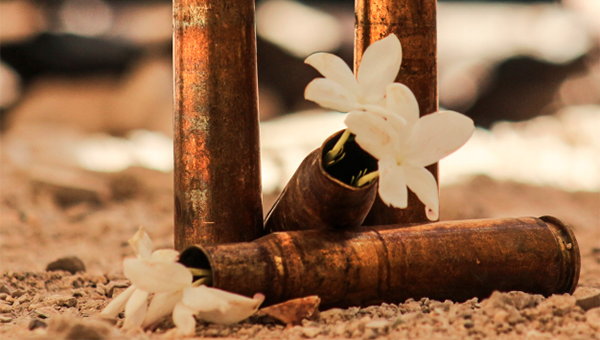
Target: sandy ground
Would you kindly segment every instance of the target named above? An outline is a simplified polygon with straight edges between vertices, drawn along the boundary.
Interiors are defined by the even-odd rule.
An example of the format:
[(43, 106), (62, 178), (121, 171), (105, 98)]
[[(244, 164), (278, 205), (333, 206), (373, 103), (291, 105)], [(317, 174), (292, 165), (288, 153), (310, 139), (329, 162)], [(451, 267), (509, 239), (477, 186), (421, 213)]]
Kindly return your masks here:
[[(0, 172), (2, 183), (0, 207), (1, 242), (0, 315), (0, 333), (3, 338), (103, 339), (112, 337), (159, 338), (177, 336), (168, 318), (152, 332), (124, 335), (118, 330), (123, 320), (99, 321), (97, 315), (110, 299), (129, 285), (122, 274), (121, 260), (134, 253), (126, 242), (142, 224), (153, 239), (156, 249), (173, 247), (173, 204), (171, 175), (141, 168), (131, 168), (123, 172), (109, 174), (89, 172), (67, 167), (53, 167), (40, 170), (19, 167), (8, 157), (3, 157)], [(600, 339), (600, 307), (584, 310), (575, 297), (569, 295), (549, 297), (514, 292), (510, 293), (495, 293), (491, 298), (460, 303), (424, 300), (364, 308), (334, 309), (322, 312), (312, 320), (305, 320), (302, 326), (286, 327), (271, 320), (257, 317), (233, 326), (198, 324), (196, 336), (209, 337), (257, 338), (398, 338), (405, 339), (428, 338), (459, 338)], [(600, 289), (600, 197), (598, 193), (570, 192), (509, 182), (498, 182), (486, 177), (476, 177), (464, 183), (442, 188), (441, 194), (442, 220), (481, 218), (553, 215), (572, 225), (581, 248), (582, 264), (580, 287)], [(75, 256), (83, 261), (86, 271), (75, 274), (44, 271), (50, 262), (65, 256)], [(270, 207), (276, 197), (267, 195), (264, 207)], [(3, 146), (1, 156), (6, 156), (9, 147)]]

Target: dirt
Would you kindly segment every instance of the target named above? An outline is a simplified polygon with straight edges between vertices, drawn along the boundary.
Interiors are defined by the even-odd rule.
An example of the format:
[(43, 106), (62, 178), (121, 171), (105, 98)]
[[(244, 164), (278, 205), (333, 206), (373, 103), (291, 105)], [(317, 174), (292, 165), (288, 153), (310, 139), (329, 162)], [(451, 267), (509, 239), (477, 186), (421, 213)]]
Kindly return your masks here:
[[(68, 339), (105, 339), (124, 336), (118, 329), (124, 320), (103, 320), (97, 315), (109, 301), (130, 284), (122, 274), (122, 258), (134, 254), (126, 241), (143, 225), (154, 241), (155, 248), (173, 248), (173, 202), (171, 174), (135, 167), (119, 173), (96, 173), (62, 165), (42, 163), (43, 171), (21, 166), (10, 157), (10, 145), (2, 144), (0, 215), (1, 276), (0, 281), (0, 337), (8, 339), (35, 338)], [(481, 176), (457, 185), (441, 188), (442, 220), (457, 219), (554, 215), (572, 226), (581, 248), (582, 268), (578, 291), (573, 295), (557, 295), (546, 298), (521, 292), (495, 293), (488, 299), (462, 302), (424, 300), (359, 308), (321, 310), (320, 315), (297, 326), (285, 326), (265, 317), (253, 317), (237, 325), (225, 326), (198, 323), (197, 337), (256, 338), (279, 338), (286, 339), (311, 338), (412, 339), (423, 338), (460, 339), (600, 339), (600, 197), (597, 192), (570, 192), (509, 182), (500, 182)], [(173, 338), (177, 335), (168, 317), (154, 330), (126, 336), (141, 339)], [(266, 210), (273, 203), (275, 195), (264, 198)], [(49, 268), (70, 271), (45, 271)]]

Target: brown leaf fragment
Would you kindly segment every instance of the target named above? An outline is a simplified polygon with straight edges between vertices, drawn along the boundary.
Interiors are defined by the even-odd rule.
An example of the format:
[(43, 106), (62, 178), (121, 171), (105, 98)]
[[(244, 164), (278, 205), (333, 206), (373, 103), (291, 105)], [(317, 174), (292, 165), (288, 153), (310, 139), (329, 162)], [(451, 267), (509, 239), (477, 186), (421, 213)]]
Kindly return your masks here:
[(319, 313), (319, 307), (321, 299), (317, 295), (294, 299), (288, 301), (267, 307), (260, 310), (263, 313), (272, 318), (282, 322), (288, 325), (301, 325), (303, 319), (313, 319), (317, 317)]

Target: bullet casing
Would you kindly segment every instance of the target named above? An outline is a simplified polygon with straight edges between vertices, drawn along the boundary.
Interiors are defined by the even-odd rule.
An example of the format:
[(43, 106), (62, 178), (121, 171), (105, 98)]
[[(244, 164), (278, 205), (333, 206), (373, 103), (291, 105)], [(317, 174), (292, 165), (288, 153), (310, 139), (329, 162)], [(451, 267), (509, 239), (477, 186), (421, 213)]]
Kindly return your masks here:
[(311, 229), (342, 229), (356, 227), (361, 225), (369, 211), (377, 194), (376, 182), (360, 187), (351, 186), (332, 176), (328, 171), (333, 171), (340, 178), (349, 177), (353, 172), (356, 176), (360, 170), (355, 165), (362, 164), (366, 167), (376, 168), (376, 160), (361, 149), (353, 142), (348, 142), (345, 147), (346, 157), (341, 161), (345, 164), (337, 164), (325, 170), (323, 166), (323, 157), (333, 146), (344, 131), (339, 131), (326, 140), (322, 146), (309, 154), (303, 161), (278, 198), (265, 220), (265, 233)]
[[(357, 72), (364, 52), (369, 45), (393, 33), (398, 37), (402, 45), (403, 55), (401, 69), (395, 81), (407, 85), (414, 93), (419, 105), (421, 116), (438, 111), (437, 73), (436, 0), (355, 0), (355, 15), (356, 13), (354, 64), (355, 73)], [(425, 207), (413, 193), (409, 191), (408, 206), (405, 210), (389, 207), (377, 196), (371, 211), (364, 222), (367, 226), (391, 224), (400, 224), (428, 222), (425, 212)], [(438, 168), (436, 163), (426, 168), (437, 178)]]
[(174, 26), (174, 138), (175, 248), (180, 250), (197, 243), (218, 243), (250, 241), (262, 236), (262, 201), (260, 176), (259, 127), (257, 93), (255, 22), (254, 0), (175, 0), (173, 4)]
[(521, 291), (548, 296), (552, 294), (572, 293), (577, 285), (580, 268), (580, 257), (578, 245), (570, 228), (552, 216), (537, 218), (530, 217), (439, 222), (400, 228), (396, 226), (376, 227), (363, 227), (346, 231), (314, 230), (274, 233), (248, 243), (189, 247), (181, 255), (180, 262), (187, 266), (212, 269), (214, 287), (249, 296), (259, 292), (266, 295), (266, 305), (306, 296), (317, 295), (322, 299), (322, 308), (372, 305), (383, 303), (399, 303), (411, 298), (427, 297), (432, 299), (462, 301), (475, 297), (485, 298), (495, 291)]

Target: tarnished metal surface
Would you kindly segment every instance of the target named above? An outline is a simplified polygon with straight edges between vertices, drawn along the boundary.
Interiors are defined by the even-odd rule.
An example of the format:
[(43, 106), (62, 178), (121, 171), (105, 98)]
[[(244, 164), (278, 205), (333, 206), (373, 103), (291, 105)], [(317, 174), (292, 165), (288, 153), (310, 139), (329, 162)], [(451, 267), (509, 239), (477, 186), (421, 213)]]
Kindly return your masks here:
[(195, 247), (190, 247), (182, 253), (180, 261), (187, 266), (212, 269), (214, 287), (250, 296), (257, 292), (265, 293), (267, 305), (299, 297), (318, 295), (324, 308), (354, 306), (366, 306), (383, 302), (398, 303), (410, 298), (428, 297), (432, 299), (462, 301), (475, 297), (488, 297), (494, 290), (505, 291), (516, 290), (548, 296), (552, 294), (572, 293), (577, 285), (580, 269), (580, 255), (577, 243), (571, 230), (557, 219), (550, 217), (535, 217), (455, 221), (416, 225), (404, 228), (366, 227), (344, 231), (312, 230), (274, 233), (249, 243)]
[(342, 160), (325, 170), (322, 163), (323, 157), (333, 146), (344, 131), (340, 131), (327, 139), (322, 146), (308, 155), (292, 177), (267, 216), (265, 223), (265, 232), (301, 230), (308, 229), (340, 229), (360, 226), (371, 208), (376, 195), (376, 186), (374, 182), (360, 188), (348, 185), (338, 179), (346, 181), (352, 176), (357, 175), (362, 169), (358, 165), (368, 168), (372, 171), (376, 169), (376, 160), (359, 148), (355, 142), (347, 142), (344, 148), (346, 154)]
[(257, 105), (256, 46), (254, 16), (254, 0), (175, 0), (173, 4), (174, 24), (174, 139), (175, 167), (174, 171), (175, 207), (175, 249), (182, 249), (192, 244), (238, 242), (253, 240), (262, 234), (262, 203), (260, 173), (258, 112)]
[[(364, 52), (370, 44), (387, 36), (392, 33), (397, 35), (402, 45), (403, 56), (401, 69), (396, 81), (407, 85), (414, 93), (419, 104), (421, 115), (438, 111), (437, 77), (436, 22), (436, 0), (356, 0), (355, 5), (356, 18), (355, 53), (355, 72), (357, 71)], [(424, 206), (413, 193), (409, 191), (409, 201), (407, 209), (395, 209), (386, 206), (378, 197), (373, 206), (372, 211), (365, 221), (365, 225), (376, 225), (427, 222)], [(427, 167), (437, 178), (437, 164)]]

